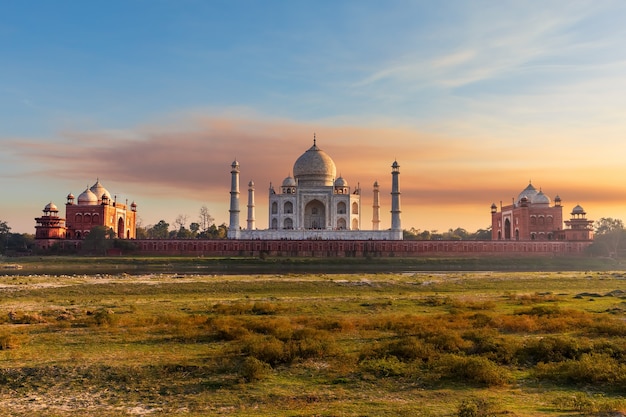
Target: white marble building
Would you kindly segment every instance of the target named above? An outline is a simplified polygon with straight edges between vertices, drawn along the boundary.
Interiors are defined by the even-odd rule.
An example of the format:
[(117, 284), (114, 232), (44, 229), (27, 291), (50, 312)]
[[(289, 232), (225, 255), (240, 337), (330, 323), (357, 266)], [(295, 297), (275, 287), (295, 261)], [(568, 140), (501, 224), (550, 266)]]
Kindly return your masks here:
[(314, 138), (313, 146), (298, 158), (293, 167), (293, 176), (286, 177), (277, 191), (271, 183), (269, 189), (269, 229), (259, 230), (255, 228), (255, 189), (252, 180), (248, 185), (248, 196), (246, 228), (241, 229), (239, 220), (240, 210), (239, 173), (239, 164), (236, 160), (231, 164), (230, 219), (228, 238), (233, 239), (289, 239), (378, 240), (402, 240), (402, 233), (400, 219), (400, 195), (398, 182), (399, 166), (395, 161), (392, 166), (392, 191), (391, 230), (378, 231), (380, 222), (379, 191), (378, 183), (374, 183), (372, 230), (363, 230), (361, 214), (361, 190), (359, 186), (352, 188), (344, 178), (336, 176), (336, 167), (331, 157), (318, 147)]

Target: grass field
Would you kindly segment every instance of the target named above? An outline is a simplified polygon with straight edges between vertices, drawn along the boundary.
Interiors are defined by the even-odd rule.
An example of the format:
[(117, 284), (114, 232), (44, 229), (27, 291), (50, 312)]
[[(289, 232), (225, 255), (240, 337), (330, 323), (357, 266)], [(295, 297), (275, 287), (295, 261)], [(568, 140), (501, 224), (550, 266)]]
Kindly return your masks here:
[(215, 275), (169, 274), (77, 274), (67, 275), (21, 274), (0, 276), (0, 415), (22, 416), (131, 416), (135, 415), (192, 416), (220, 415), (249, 416), (619, 416), (626, 412), (626, 274), (618, 271), (585, 272), (416, 272), (398, 273)]

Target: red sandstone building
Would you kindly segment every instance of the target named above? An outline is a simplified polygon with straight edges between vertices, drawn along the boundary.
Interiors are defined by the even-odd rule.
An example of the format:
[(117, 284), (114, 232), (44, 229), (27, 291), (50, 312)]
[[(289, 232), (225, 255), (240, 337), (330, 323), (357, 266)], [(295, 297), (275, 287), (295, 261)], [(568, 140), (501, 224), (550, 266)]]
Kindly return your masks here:
[(574, 240), (589, 241), (593, 239), (592, 220), (587, 220), (585, 210), (581, 207), (576, 205), (571, 214), (571, 219), (564, 222), (569, 229), (563, 229), (563, 219), (561, 199), (557, 194), (553, 204), (549, 197), (530, 183), (510, 205), (501, 206), (499, 211), (495, 203), (491, 205), (492, 227), (492, 240), (514, 240), (519, 241), (536, 240), (540, 241), (553, 240)]
[(134, 201), (130, 206), (118, 202), (116, 198), (112, 198), (108, 190), (106, 190), (98, 180), (93, 186), (88, 188), (75, 199), (74, 195), (70, 193), (67, 197), (65, 218), (59, 217), (57, 208), (52, 202), (45, 206), (42, 216), (35, 219), (37, 223), (35, 227), (36, 231), (35, 237), (39, 247), (46, 249), (60, 239), (71, 240), (80, 240), (86, 237), (95, 226), (104, 226), (114, 231), (117, 238), (124, 239), (136, 239), (136, 211), (137, 207)]

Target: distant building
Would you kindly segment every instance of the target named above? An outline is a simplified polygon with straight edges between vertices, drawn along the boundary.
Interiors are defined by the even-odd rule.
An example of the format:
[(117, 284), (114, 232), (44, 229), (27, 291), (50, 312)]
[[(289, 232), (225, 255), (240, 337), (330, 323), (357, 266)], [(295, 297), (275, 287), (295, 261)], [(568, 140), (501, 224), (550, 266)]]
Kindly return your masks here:
[(314, 136), (313, 145), (295, 161), (292, 174), (283, 180), (281, 186), (277, 189), (270, 183), (268, 194), (269, 206), (268, 230), (259, 230), (255, 228), (255, 185), (253, 181), (248, 182), (248, 197), (246, 229), (240, 227), (239, 163), (235, 161), (231, 164), (230, 219), (228, 237), (232, 239), (270, 239), (371, 240), (402, 240), (402, 233), (400, 217), (399, 166), (395, 160), (392, 165), (391, 216), (391, 230), (379, 230), (380, 217), (379, 186), (376, 181), (373, 185), (373, 214), (371, 231), (362, 225), (361, 190), (359, 185), (352, 188), (342, 176), (337, 177), (335, 163), (329, 155), (318, 147)]
[(519, 241), (536, 240), (540, 241), (553, 240), (593, 240), (592, 221), (586, 219), (584, 209), (578, 205), (573, 211), (571, 219), (565, 222), (568, 229), (563, 228), (562, 200), (558, 195), (554, 197), (554, 203), (541, 189), (537, 190), (530, 182), (527, 187), (519, 193), (518, 198), (508, 205), (500, 207), (500, 211), (494, 202), (491, 207), (492, 229), (492, 240), (515, 240)]
[(51, 202), (44, 207), (43, 216), (36, 218), (36, 228), (35, 238), (39, 247), (46, 248), (59, 240), (80, 240), (86, 237), (95, 226), (104, 226), (114, 231), (117, 238), (124, 239), (134, 239), (136, 235), (136, 213), (137, 207), (134, 202), (129, 206), (119, 202), (111, 196), (108, 190), (97, 180), (93, 186), (87, 188), (76, 198), (71, 192), (67, 197), (65, 218), (59, 217), (57, 207)]

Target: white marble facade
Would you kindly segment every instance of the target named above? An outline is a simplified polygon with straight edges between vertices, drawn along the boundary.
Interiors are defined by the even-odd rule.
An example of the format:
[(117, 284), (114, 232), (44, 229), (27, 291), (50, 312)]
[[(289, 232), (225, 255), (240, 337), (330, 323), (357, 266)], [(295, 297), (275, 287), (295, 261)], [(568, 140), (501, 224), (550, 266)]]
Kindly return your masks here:
[[(314, 138), (313, 146), (297, 159), (293, 168), (293, 176), (286, 177), (278, 189), (269, 184), (268, 230), (255, 229), (254, 182), (248, 183), (247, 228), (239, 227), (239, 164), (236, 160), (231, 166), (231, 186), (230, 221), (228, 237), (232, 239), (255, 239), (278, 240), (282, 239), (307, 240), (311, 239), (330, 240), (402, 240), (402, 231), (400, 227), (399, 189), (392, 190), (392, 218), (393, 229), (387, 230), (362, 230), (361, 190), (359, 186), (352, 188), (343, 177), (336, 177), (336, 167), (331, 157), (318, 147)], [(374, 229), (378, 229), (378, 183), (374, 187)], [(398, 182), (399, 166), (394, 162), (392, 173), (396, 189)]]

